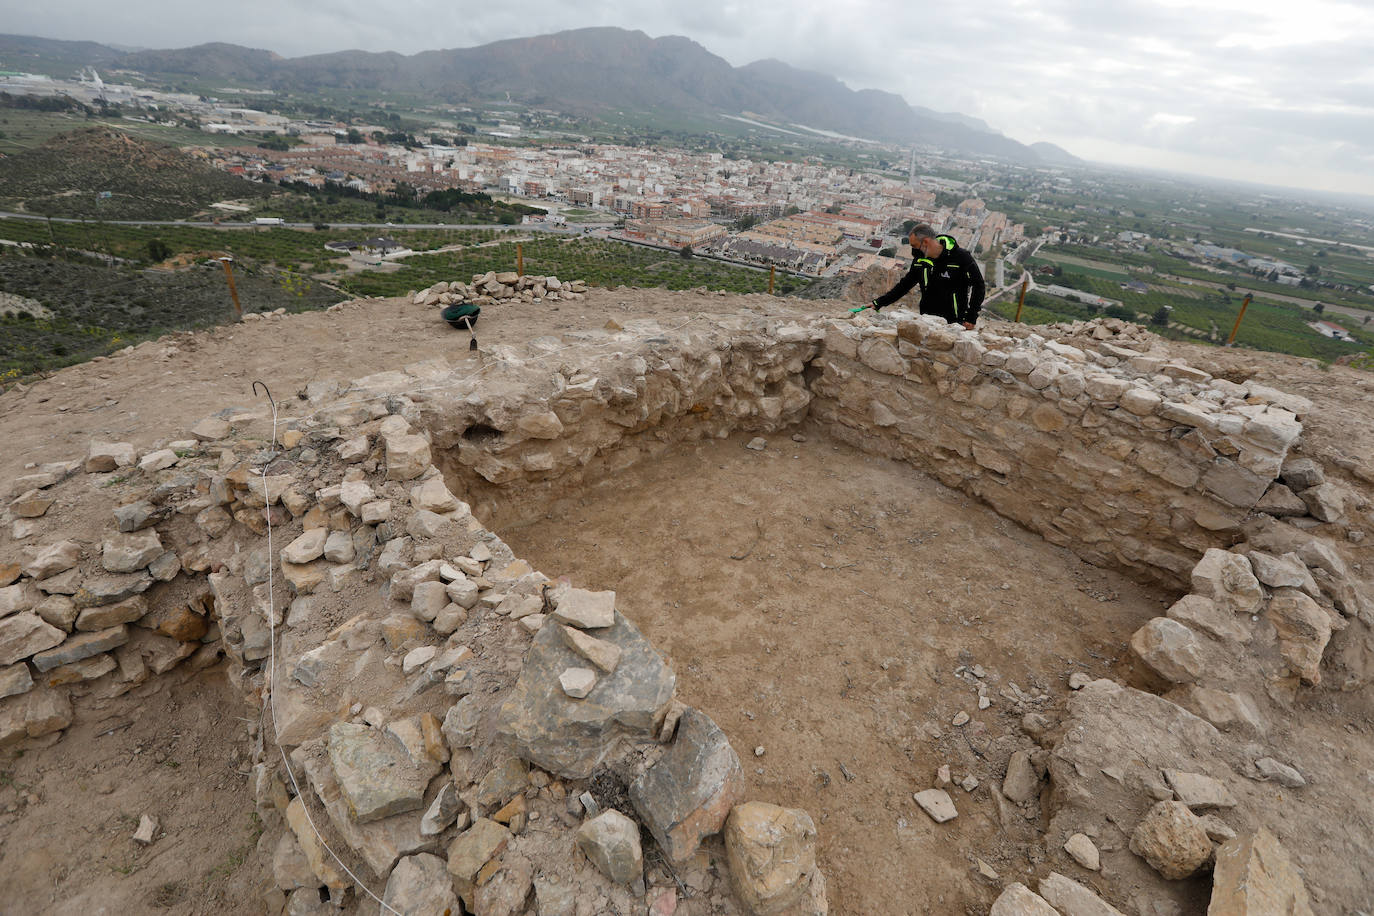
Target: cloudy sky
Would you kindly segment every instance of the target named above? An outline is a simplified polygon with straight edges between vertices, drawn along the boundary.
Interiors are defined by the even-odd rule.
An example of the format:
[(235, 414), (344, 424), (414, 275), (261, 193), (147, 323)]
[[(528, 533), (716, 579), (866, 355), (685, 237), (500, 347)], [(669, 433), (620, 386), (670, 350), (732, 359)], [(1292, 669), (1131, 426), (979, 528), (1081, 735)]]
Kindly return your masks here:
[(211, 40), (270, 49), (288, 57), (346, 49), (414, 53), (589, 26), (613, 26), (691, 38), (736, 66), (767, 57), (834, 75), (851, 87), (895, 91), (915, 105), (972, 115), (1020, 142), (1050, 141), (1086, 159), (1321, 190), (1374, 195), (1374, 4), (1366, 0), (1209, 0), (975, 0), (967, 3), (780, 0), (690, 0), (669, 4), (608, 0), (593, 4), (549, 0), (478, 4), (456, 0), (394, 0), (375, 4), (324, 0), (248, 0), (215, 9), (182, 0), (127, 0), (119, 2), (0, 0), (0, 29), (13, 33), (146, 47), (183, 47)]

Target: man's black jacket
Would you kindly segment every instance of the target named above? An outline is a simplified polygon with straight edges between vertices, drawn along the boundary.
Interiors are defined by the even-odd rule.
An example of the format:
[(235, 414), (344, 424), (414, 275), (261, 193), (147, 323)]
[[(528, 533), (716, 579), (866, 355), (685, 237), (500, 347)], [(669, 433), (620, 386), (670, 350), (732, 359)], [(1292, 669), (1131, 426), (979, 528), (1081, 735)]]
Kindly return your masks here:
[(874, 300), (874, 306), (879, 309), (898, 301), (915, 286), (919, 286), (922, 292), (919, 309), (921, 314), (936, 315), (951, 323), (976, 323), (985, 295), (985, 283), (980, 270), (971, 253), (957, 244), (948, 234), (935, 237), (943, 247), (942, 253), (933, 260), (922, 256), (917, 258), (909, 271), (891, 291)]

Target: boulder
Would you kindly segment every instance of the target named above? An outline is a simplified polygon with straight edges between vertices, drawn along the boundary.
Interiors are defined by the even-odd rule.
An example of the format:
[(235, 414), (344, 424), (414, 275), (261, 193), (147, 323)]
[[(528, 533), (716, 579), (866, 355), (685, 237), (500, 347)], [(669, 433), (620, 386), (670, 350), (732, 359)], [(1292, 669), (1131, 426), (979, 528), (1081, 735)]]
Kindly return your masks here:
[(725, 825), (724, 838), (731, 883), (738, 898), (749, 913), (759, 916), (798, 912), (794, 907), (809, 897), (813, 880), (818, 875), (815, 851), (817, 833), (813, 821), (806, 812), (759, 802), (749, 802), (733, 808)]
[(578, 829), (576, 837), (578, 846), (597, 869), (614, 883), (627, 884), (643, 876), (643, 861), (638, 824), (613, 808), (587, 821)]
[(43, 599), (42, 593), (29, 582), (22, 582), (0, 588), (0, 619), (18, 613), (33, 610)]
[(1133, 653), (1151, 674), (1168, 683), (1183, 684), (1195, 682), (1202, 676), (1205, 666), (1202, 647), (1194, 631), (1172, 618), (1153, 618), (1133, 634), (1129, 644)]
[(387, 438), (385, 451), (387, 471), (386, 476), (388, 480), (408, 481), (420, 477), (431, 465), (431, 452), (429, 442), (422, 435), (408, 434)]
[(1249, 560), (1242, 555), (1218, 548), (1209, 548), (1191, 572), (1192, 593), (1213, 599), (1219, 608), (1232, 613), (1245, 614), (1255, 613), (1261, 605), (1264, 597), (1258, 581), (1255, 577)]
[(383, 900), (384, 911), (410, 916), (428, 916), (432, 914), (455, 913), (460, 911), (457, 897), (453, 892), (445, 860), (435, 855), (422, 853), (403, 858), (395, 865), (387, 882)]
[(1345, 516), (1345, 497), (1343, 491), (1334, 483), (1325, 483), (1302, 491), (1298, 495), (1312, 516), (1323, 522), (1337, 522)]
[(721, 729), (705, 714), (689, 708), (682, 715), (673, 741), (665, 754), (630, 785), (629, 793), (632, 804), (668, 859), (676, 864), (684, 862), (696, 851), (702, 839), (719, 831), (733, 808), (743, 799), (744, 785), (740, 761)]
[(514, 741), (519, 755), (548, 771), (569, 778), (586, 778), (621, 738), (653, 740), (673, 697), (676, 676), (633, 625), (617, 612), (614, 626), (601, 630), (599, 636), (621, 648), (621, 657), (614, 673), (602, 677), (585, 699), (573, 699), (563, 692), (559, 677), (567, 668), (580, 666), (582, 657), (566, 646), (557, 627), (544, 627), (534, 636), (516, 684), (497, 716), (500, 734)]

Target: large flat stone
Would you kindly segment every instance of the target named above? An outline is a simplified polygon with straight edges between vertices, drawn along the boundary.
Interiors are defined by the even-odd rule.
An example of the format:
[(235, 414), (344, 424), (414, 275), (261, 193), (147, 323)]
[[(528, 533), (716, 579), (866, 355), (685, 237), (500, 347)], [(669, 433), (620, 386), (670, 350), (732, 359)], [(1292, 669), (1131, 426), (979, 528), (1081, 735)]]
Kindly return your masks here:
[(456, 913), (460, 911), (457, 897), (453, 891), (451, 881), (447, 873), (445, 860), (432, 854), (421, 853), (401, 859), (392, 870), (383, 898), (384, 911), (410, 915)]
[(0, 619), (0, 666), (9, 665), (58, 645), (67, 637), (65, 632), (46, 623), (37, 614), (25, 611)]
[(0, 747), (28, 738), (36, 738), (65, 728), (72, 722), (73, 712), (71, 704), (65, 691), (60, 689), (45, 689), (41, 688), (0, 700)]
[(127, 643), (129, 639), (128, 626), (118, 625), (105, 630), (77, 634), (54, 648), (36, 654), (31, 660), (38, 671), (44, 672), (110, 651)]
[(109, 535), (102, 544), (102, 566), (106, 571), (114, 573), (130, 573), (140, 570), (159, 557), (165, 550), (155, 530), (146, 528), (145, 530), (126, 534), (122, 533)]
[(695, 852), (703, 838), (720, 831), (732, 808), (744, 798), (744, 785), (740, 762), (723, 731), (705, 714), (689, 707), (682, 715), (673, 742), (661, 759), (630, 784), (629, 794), (634, 807), (668, 858), (674, 862), (684, 862)]
[(1223, 843), (1216, 851), (1212, 894), (1207, 916), (1267, 916), (1272, 913), (1287, 916), (1314, 916), (1310, 898), (1298, 870), (1279, 841), (1262, 826), (1257, 832), (1242, 835)]
[(81, 561), (81, 546), (73, 541), (66, 540), (35, 548), (25, 548), (24, 553), (23, 573), (37, 580), (42, 580), (76, 567)]
[(499, 712), (498, 727), (502, 734), (514, 741), (520, 756), (553, 773), (569, 778), (586, 778), (621, 738), (653, 739), (674, 693), (675, 675), (634, 626), (617, 611), (614, 626), (599, 631), (598, 636), (621, 647), (622, 655), (614, 673), (602, 677), (585, 699), (573, 699), (563, 692), (559, 677), (567, 668), (580, 666), (583, 658), (565, 645), (557, 627), (544, 627), (536, 634), (527, 653), (517, 684)]
[(383, 732), (350, 723), (337, 723), (330, 728), (328, 747), (330, 763), (355, 820), (362, 824), (423, 807), (425, 789), (440, 767), (432, 761), (413, 759), (401, 742)]

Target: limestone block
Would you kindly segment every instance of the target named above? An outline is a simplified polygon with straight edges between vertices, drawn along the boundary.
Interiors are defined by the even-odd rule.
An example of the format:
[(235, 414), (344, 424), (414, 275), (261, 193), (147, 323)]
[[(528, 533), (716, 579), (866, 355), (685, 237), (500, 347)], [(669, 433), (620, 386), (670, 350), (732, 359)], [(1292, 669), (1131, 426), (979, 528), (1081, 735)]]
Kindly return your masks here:
[(148, 613), (148, 602), (141, 594), (114, 604), (88, 608), (81, 611), (75, 622), (76, 630), (88, 632), (103, 630), (140, 619)]
[(418, 760), (412, 757), (401, 742), (386, 734), (364, 726), (340, 722), (330, 727), (328, 746), (329, 760), (354, 820), (362, 824), (423, 807), (424, 793), (429, 781), (439, 770), (438, 763), (423, 757)]
[(383, 898), (384, 911), (409, 915), (455, 913), (460, 911), (458, 900), (453, 891), (445, 860), (435, 855), (421, 853), (402, 858), (391, 871)]
[(1192, 685), (1188, 685), (1166, 693), (1166, 698), (1184, 708), (1223, 731), (1239, 731), (1261, 736), (1267, 729), (1258, 707), (1252, 698), (1245, 694), (1235, 693)]
[(1259, 550), (1250, 550), (1246, 554), (1251, 563), (1253, 572), (1258, 581), (1272, 588), (1297, 588), (1314, 597), (1319, 594), (1318, 586), (1306, 565), (1296, 553), (1289, 552), (1277, 557)]
[(1212, 846), (1202, 822), (1180, 801), (1160, 801), (1154, 805), (1132, 833), (1129, 845), (1130, 850), (1143, 859), (1168, 880), (1178, 880), (1189, 877), (1205, 865), (1212, 858)]
[(1211, 599), (1198, 594), (1190, 594), (1175, 602), (1166, 613), (1169, 618), (1180, 622), (1198, 632), (1205, 633), (1223, 641), (1248, 643), (1252, 635), (1248, 618), (1238, 615), (1220, 607)]
[(620, 647), (623, 653), (614, 673), (602, 678), (586, 699), (573, 699), (564, 694), (558, 677), (568, 668), (580, 665), (582, 657), (566, 646), (559, 628), (544, 626), (533, 639), (515, 687), (498, 715), (498, 731), (515, 742), (518, 754), (550, 772), (571, 778), (586, 778), (619, 736), (653, 738), (673, 696), (675, 676), (634, 626), (617, 612), (614, 626), (600, 631), (599, 637)]
[(442, 477), (434, 476), (410, 491), (410, 501), (414, 508), (442, 514), (455, 511), (462, 505), (448, 489)]
[[(65, 540), (51, 544), (23, 549), (22, 572), (35, 580), (43, 580), (76, 567), (81, 561), (81, 546), (73, 541)], [(3, 603), (0, 603), (0, 614), (5, 613)]]
[(1135, 656), (1153, 673), (1165, 681), (1180, 684), (1192, 683), (1202, 675), (1205, 665), (1198, 639), (1192, 630), (1175, 620), (1162, 617), (1153, 619), (1136, 631), (1131, 638), (1130, 647)]
[(615, 617), (615, 591), (594, 592), (578, 588), (568, 588), (557, 594), (555, 610), (553, 616), (555, 620), (583, 629), (603, 628), (613, 625)]
[(643, 861), (638, 825), (619, 811), (611, 809), (585, 822), (577, 832), (577, 844), (594, 866), (611, 881), (620, 884), (627, 884), (643, 876)]
[(1266, 615), (1277, 631), (1280, 651), (1292, 672), (1300, 677), (1304, 683), (1315, 685), (1321, 682), (1320, 666), (1322, 655), (1332, 635), (1331, 617), (1307, 595), (1297, 589), (1278, 589), (1271, 600)]
[(1211, 494), (1233, 506), (1240, 508), (1248, 508), (1254, 505), (1264, 494), (1268, 488), (1271, 480), (1247, 470), (1229, 458), (1217, 457), (1202, 477), (1202, 486)]
[(1177, 799), (1193, 810), (1212, 808), (1226, 808), (1235, 807), (1236, 800), (1224, 783), (1219, 780), (1204, 774), (1192, 773), (1176, 769), (1165, 769), (1164, 774), (1165, 780), (1173, 790)]
[(989, 912), (989, 916), (1060, 916), (1059, 912), (1042, 898), (1020, 883), (1012, 883), (1006, 887), (994, 902)]
[(0, 667), (0, 699), (25, 693), (31, 689), (34, 683), (27, 664), (19, 663)]
[(281, 559), (283, 563), (300, 564), (310, 563), (322, 556), (329, 533), (327, 528), (317, 528), (306, 531), (296, 538), (281, 551)]
[(545, 410), (525, 413), (516, 421), (516, 429), (528, 437), (542, 439), (556, 439), (563, 433), (564, 427), (557, 414), (552, 411)]
[(21, 612), (33, 610), (43, 599), (42, 593), (31, 582), (23, 582), (0, 588), (0, 618)]
[(35, 613), (25, 611), (0, 619), (0, 665), (9, 665), (61, 644), (66, 637), (67, 633), (46, 623)]
[(386, 438), (386, 450), (387, 480), (407, 481), (420, 477), (431, 465), (431, 454), (429, 442), (422, 436), (412, 434)]
[(73, 709), (65, 690), (41, 688), (0, 700), (0, 748), (26, 738), (37, 738), (63, 729), (72, 723)]
[(1294, 490), (1299, 492), (1323, 484), (1325, 480), (1324, 472), (1319, 462), (1310, 458), (1293, 458), (1284, 462), (1280, 475), (1283, 482)]
[(1323, 522), (1337, 522), (1345, 516), (1345, 497), (1343, 491), (1334, 483), (1325, 483), (1301, 491), (1298, 495), (1312, 516)]
[(1123, 393), (1119, 399), (1120, 406), (1134, 415), (1143, 417), (1153, 414), (1163, 402), (1163, 398), (1157, 393), (1147, 388), (1137, 386), (1133, 386)]
[(478, 818), (468, 829), (452, 842), (448, 851), (447, 871), (452, 876), (454, 887), (465, 900), (469, 900), (475, 888), (478, 873), (488, 861), (501, 853), (512, 839), (512, 835), (506, 827), (486, 818)]
[(1049, 876), (1039, 881), (1038, 888), (1040, 895), (1063, 916), (1126, 916), (1121, 911), (1104, 901), (1096, 894), (1084, 886), (1061, 874), (1052, 872)]

